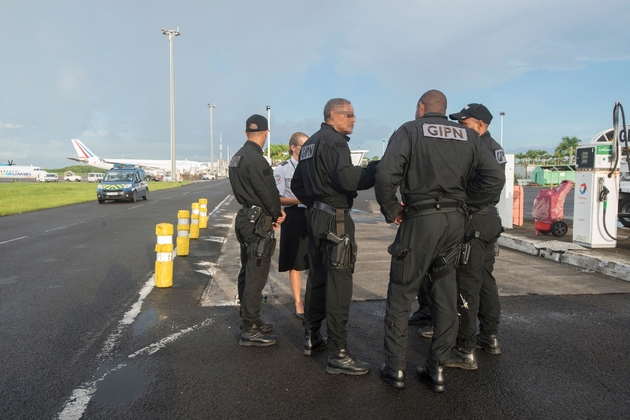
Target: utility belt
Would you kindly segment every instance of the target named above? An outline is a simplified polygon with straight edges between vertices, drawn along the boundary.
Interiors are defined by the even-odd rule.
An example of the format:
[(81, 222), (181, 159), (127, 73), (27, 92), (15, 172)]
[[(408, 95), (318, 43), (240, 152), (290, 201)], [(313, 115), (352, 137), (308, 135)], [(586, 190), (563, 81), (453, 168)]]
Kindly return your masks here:
[(262, 207), (254, 205), (248, 208), (244, 206), (242, 210), (246, 210), (246, 215), (249, 222), (254, 224), (254, 233), (259, 239), (252, 244), (251, 251), (251, 256), (257, 258), (256, 266), (260, 267), (263, 259), (270, 259), (275, 250), (276, 244), (276, 240), (274, 236), (273, 225), (273, 217), (264, 213)]
[(430, 214), (443, 213), (459, 211), (465, 214), (466, 213), (462, 203), (460, 201), (451, 199), (433, 199), (429, 200), (426, 200), (409, 205), (404, 206), (402, 215), (404, 220)]
[(330, 268), (350, 268), (353, 272), (357, 253), (357, 246), (356, 242), (352, 242), (350, 236), (345, 231), (345, 216), (349, 211), (349, 209), (339, 209), (322, 202), (316, 201), (312, 207), (330, 214), (335, 217), (335, 232), (329, 231), (326, 235), (326, 240), (324, 256), (324, 264)]

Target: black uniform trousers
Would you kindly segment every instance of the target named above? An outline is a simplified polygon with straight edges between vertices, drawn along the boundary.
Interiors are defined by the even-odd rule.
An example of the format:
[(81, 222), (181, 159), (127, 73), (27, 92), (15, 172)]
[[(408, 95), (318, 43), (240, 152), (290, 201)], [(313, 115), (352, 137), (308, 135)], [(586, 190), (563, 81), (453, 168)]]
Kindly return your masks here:
[(495, 243), (502, 232), (502, 224), (498, 213), (484, 212), (472, 214), (471, 222), (467, 230), (479, 232), (479, 236), (470, 240), (471, 250), (468, 265), (458, 267), (457, 272), (458, 301), (460, 317), (460, 323), (457, 340), (457, 344), (469, 350), (474, 348), (476, 343), (477, 323), (477, 316), (479, 316), (480, 324), (480, 331), (482, 335), (497, 335), (500, 318), (500, 305), (498, 291), (495, 278), (492, 274), (495, 260)]
[[(426, 275), (433, 261), (439, 257), (444, 256), (462, 241), (465, 224), (465, 216), (457, 211), (428, 214), (405, 220), (400, 225), (394, 242), (388, 249), (392, 256), (386, 306), (384, 346), (387, 366), (394, 370), (404, 370), (406, 366), (406, 359), (408, 328), (408, 318), (412, 302), (418, 293), (422, 281), (430, 281)], [(450, 274), (433, 281), (428, 289), (434, 326), (434, 333), (429, 353), (429, 359), (442, 362), (449, 359), (451, 349), (456, 342), (458, 323), (455, 269)]]
[[(335, 216), (319, 209), (310, 208), (307, 217), (307, 226), (309, 238), (309, 261), (310, 269), (307, 279), (305, 298), (305, 317), (303, 322), (304, 328), (316, 330), (320, 328), (323, 320), (327, 320), (328, 348), (332, 352), (347, 348), (347, 332), (346, 327), (349, 317), (349, 310), (353, 293), (352, 268), (341, 268), (327, 267), (324, 260), (325, 253), (333, 243), (325, 239), (326, 235), (330, 232), (335, 232)], [(344, 215), (344, 225), (345, 233), (349, 235), (351, 243), (355, 241), (355, 225), (350, 215), (348, 211)]]
[(254, 224), (247, 219), (247, 210), (240, 210), (237, 214), (235, 224), (235, 232), (240, 244), (240, 252), (241, 266), (238, 277), (238, 294), (241, 306), (241, 317), (243, 321), (243, 329), (248, 330), (253, 324), (260, 325), (260, 312), (262, 301), (262, 293), (267, 281), (271, 263), (271, 255), (267, 258), (257, 258), (255, 254), (256, 245), (259, 239), (253, 232), (254, 228)]

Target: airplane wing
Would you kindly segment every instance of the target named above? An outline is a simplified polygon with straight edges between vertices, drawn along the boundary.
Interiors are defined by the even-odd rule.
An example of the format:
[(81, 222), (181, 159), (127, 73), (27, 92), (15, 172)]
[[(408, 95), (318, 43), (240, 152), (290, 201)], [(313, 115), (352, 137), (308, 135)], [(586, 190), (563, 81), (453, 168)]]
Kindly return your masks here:
[(82, 163), (86, 164), (88, 163), (88, 159), (86, 158), (68, 157), (67, 159), (76, 161)]

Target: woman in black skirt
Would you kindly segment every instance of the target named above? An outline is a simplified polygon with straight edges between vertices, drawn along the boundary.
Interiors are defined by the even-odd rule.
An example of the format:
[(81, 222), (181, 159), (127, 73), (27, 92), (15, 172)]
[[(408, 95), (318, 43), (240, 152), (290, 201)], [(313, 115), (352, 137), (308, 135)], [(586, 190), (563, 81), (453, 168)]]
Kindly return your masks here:
[(309, 137), (301, 132), (296, 132), (290, 137), (289, 144), (290, 159), (280, 164), (274, 172), (276, 183), (280, 196), (280, 202), (284, 207), (286, 218), (282, 225), (280, 238), (279, 267), (280, 272), (289, 271), (289, 277), (295, 300), (295, 315), (303, 319), (304, 307), (301, 295), (301, 271), (309, 269), (308, 256), (308, 242), (306, 216), (307, 208), (295, 197), (290, 188), (293, 174), (298, 163), (301, 147)]

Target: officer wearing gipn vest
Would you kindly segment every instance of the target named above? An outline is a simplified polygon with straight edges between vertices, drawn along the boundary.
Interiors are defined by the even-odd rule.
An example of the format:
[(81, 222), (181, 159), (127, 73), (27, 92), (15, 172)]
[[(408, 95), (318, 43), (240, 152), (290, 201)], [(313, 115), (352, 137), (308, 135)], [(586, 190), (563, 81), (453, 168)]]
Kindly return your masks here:
[(307, 218), (307, 226), (309, 237), (309, 260), (310, 270), (307, 280), (304, 323), (305, 333), (304, 354), (309, 356), (326, 347), (326, 342), (319, 332), (323, 319), (327, 322), (329, 356), (326, 372), (336, 374), (362, 375), (369, 372), (369, 364), (358, 359), (348, 351), (346, 327), (352, 295), (352, 273), (356, 256), (355, 227), (349, 213), (358, 190), (367, 189), (373, 187), (376, 162), (371, 162), (365, 170), (352, 164), (350, 150), (348, 146), (349, 136), (353, 130), (355, 120), (354, 109), (348, 100), (336, 98), (328, 101), (324, 108), (324, 120), (319, 131), (312, 135), (302, 147), (299, 163), (292, 179), (291, 188), (296, 197), (309, 207)]
[[(455, 272), (467, 217), (464, 202), (475, 211), (498, 201), (505, 179), (504, 173), (494, 157), (484, 148), (476, 132), (448, 120), (446, 116), (446, 97), (440, 91), (431, 90), (422, 95), (418, 103), (416, 120), (405, 123), (392, 135), (376, 175), (375, 193), (386, 221), (400, 223), (394, 243), (387, 249), (391, 256), (390, 278), (387, 293), (384, 346), (386, 362), (381, 368), (380, 377), (393, 387), (405, 388), (405, 375), (408, 321), (412, 301), (417, 294), (421, 281), (431, 281), (430, 302), (435, 329), (426, 365), (417, 369), (420, 379), (428, 384), (434, 392), (444, 391), (443, 363), (448, 360), (457, 335), (458, 322)], [(398, 187), (404, 204), (404, 211), (396, 196)]]
[(264, 157), (262, 149), (267, 138), (268, 124), (266, 117), (256, 114), (247, 119), (245, 132), (247, 136), (247, 140), (242, 148), (234, 155), (229, 164), (229, 177), (233, 193), (239, 203), (243, 206), (237, 214), (235, 222), (235, 232), (241, 246), (241, 268), (238, 278), (238, 292), (241, 305), (241, 315), (243, 323), (239, 344), (243, 346), (267, 346), (275, 344), (277, 337), (268, 333), (272, 332), (272, 325), (261, 322), (260, 313), (262, 298), (262, 291), (267, 281), (270, 265), (276, 242), (273, 232), (284, 219), (284, 213), (281, 209), (279, 195), (270, 165)]
[[(503, 228), (496, 206), (491, 205), (471, 215), (470, 222), (466, 230), (466, 239), (470, 245), (470, 255), (468, 264), (457, 267), (457, 286), (458, 290), (460, 322), (457, 339), (457, 346), (452, 350), (451, 357), (444, 365), (450, 367), (457, 367), (469, 370), (477, 369), (477, 360), (474, 350), (475, 346), (493, 354), (500, 354), (501, 350), (497, 338), (500, 315), (500, 305), (497, 285), (492, 273), (495, 259), (495, 247)], [(463, 125), (476, 131), (480, 136), (482, 142), (496, 159), (503, 169), (507, 161), (503, 149), (491, 136), (488, 129), (493, 117), (489, 110), (482, 104), (470, 103), (459, 112), (448, 116)], [(480, 333), (477, 337), (477, 315), (480, 321)]]

